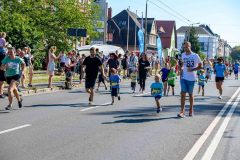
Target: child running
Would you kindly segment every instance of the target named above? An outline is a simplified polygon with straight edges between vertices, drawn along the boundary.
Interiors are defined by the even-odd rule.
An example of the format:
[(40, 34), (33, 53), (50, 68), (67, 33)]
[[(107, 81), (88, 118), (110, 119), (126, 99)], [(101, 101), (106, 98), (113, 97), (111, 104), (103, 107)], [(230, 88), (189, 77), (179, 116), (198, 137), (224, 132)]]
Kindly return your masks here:
[(134, 94), (135, 92), (137, 81), (138, 76), (137, 69), (134, 69), (132, 73), (130, 74), (131, 80), (131, 88), (133, 92)]
[(105, 87), (105, 90), (107, 90), (107, 87), (105, 81), (103, 77), (103, 75), (100, 71), (99, 73), (98, 80), (98, 88), (95, 90), (99, 91), (100, 84), (103, 83)]
[(204, 96), (204, 88), (206, 80), (206, 78), (204, 74), (204, 70), (202, 70), (204, 69), (200, 70), (200, 73), (198, 79), (198, 86), (199, 84), (198, 94), (200, 94), (202, 88), (202, 96)]
[(175, 93), (175, 89), (174, 89), (177, 77), (177, 75), (174, 70), (174, 68), (171, 68), (171, 69), (168, 75), (168, 86), (167, 97), (169, 94), (170, 88), (172, 88), (172, 94), (174, 97)]
[(154, 96), (156, 102), (157, 108), (157, 113), (161, 113), (159, 112), (162, 111), (162, 107), (160, 105), (160, 100), (162, 96), (163, 88), (163, 83), (160, 81), (161, 77), (158, 73), (155, 77), (155, 82), (151, 84), (151, 95)]
[(119, 83), (121, 82), (121, 78), (118, 74), (116, 69), (112, 68), (111, 70), (111, 74), (109, 78), (109, 80), (111, 84), (111, 91), (112, 101), (111, 105), (115, 104), (114, 103), (114, 97), (118, 97), (118, 100), (120, 100), (120, 97), (119, 92), (120, 88)]

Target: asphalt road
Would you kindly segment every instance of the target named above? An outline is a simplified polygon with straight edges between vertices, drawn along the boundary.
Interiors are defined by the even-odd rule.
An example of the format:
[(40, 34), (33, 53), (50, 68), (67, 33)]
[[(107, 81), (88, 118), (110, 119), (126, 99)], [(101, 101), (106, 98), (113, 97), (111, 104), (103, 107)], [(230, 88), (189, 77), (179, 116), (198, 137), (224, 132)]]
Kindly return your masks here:
[[(56, 93), (31, 96), (24, 97), (24, 108), (18, 109), (15, 102), (15, 109), (9, 112), (3, 110), (7, 103), (7, 99), (0, 100), (0, 160), (173, 160), (190, 159), (239, 160), (240, 156), (238, 153), (240, 146), (240, 106), (238, 103), (240, 81), (231, 79), (224, 82), (224, 89), (223, 100), (217, 99), (217, 92), (214, 81), (209, 82), (206, 86), (206, 97), (196, 95), (195, 102), (195, 116), (182, 119), (177, 118), (177, 114), (179, 110), (180, 99), (179, 94), (179, 82), (177, 82), (176, 92), (176, 96), (162, 97), (161, 102), (164, 111), (157, 115), (155, 106), (154, 99), (147, 94), (142, 95), (138, 93), (132, 94), (129, 88), (129, 83), (123, 82), (121, 90), (121, 101), (116, 101), (114, 105), (108, 105), (111, 101), (110, 93), (101, 88), (94, 98), (95, 106), (88, 107), (88, 96), (83, 89), (56, 92)], [(147, 92), (150, 92), (150, 87), (151, 79), (148, 79)], [(194, 92), (197, 93), (197, 85)], [(230, 100), (233, 103), (226, 103)]]

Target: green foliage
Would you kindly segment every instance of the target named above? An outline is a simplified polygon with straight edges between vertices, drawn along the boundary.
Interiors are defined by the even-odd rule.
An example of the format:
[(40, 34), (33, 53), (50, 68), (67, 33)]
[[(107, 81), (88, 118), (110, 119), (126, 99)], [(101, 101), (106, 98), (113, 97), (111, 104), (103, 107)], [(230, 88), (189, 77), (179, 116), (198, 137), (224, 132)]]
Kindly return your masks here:
[(233, 61), (240, 60), (240, 46), (235, 46), (232, 50), (231, 54), (230, 55)]
[(206, 59), (206, 54), (202, 52), (199, 52), (198, 54), (200, 58), (202, 61)]
[(191, 49), (194, 53), (198, 53), (199, 55), (200, 51), (200, 45), (198, 40), (198, 36), (195, 28), (193, 27), (191, 27), (190, 32), (189, 42), (191, 43)]
[(58, 50), (68, 51), (68, 50), (72, 49), (72, 44), (68, 43), (73, 39), (67, 35), (67, 28), (83, 28), (87, 29), (88, 36), (90, 37), (98, 36), (94, 29), (94, 25), (96, 21), (98, 13), (98, 7), (94, 3), (86, 4), (88, 3), (82, 4), (78, 0), (23, 0), (20, 2), (17, 0), (1, 0), (0, 23), (0, 32), (6, 32), (7, 36), (6, 38), (8, 42), (17, 48), (22, 48), (28, 46), (32, 49), (35, 59), (36, 66), (40, 66), (40, 62), (37, 61), (42, 60), (42, 52), (47, 51), (49, 47), (53, 45), (57, 46)]

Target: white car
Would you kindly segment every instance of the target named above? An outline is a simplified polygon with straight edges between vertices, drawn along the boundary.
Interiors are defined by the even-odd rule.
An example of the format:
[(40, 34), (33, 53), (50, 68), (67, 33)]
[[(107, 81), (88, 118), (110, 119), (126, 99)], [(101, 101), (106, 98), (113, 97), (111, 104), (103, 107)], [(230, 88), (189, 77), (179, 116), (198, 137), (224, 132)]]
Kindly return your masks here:
[(116, 53), (117, 50), (118, 52), (118, 54), (122, 54), (123, 56), (125, 54), (124, 50), (120, 47), (112, 45), (96, 44), (94, 45), (87, 45), (80, 47), (77, 48), (78, 51), (80, 55), (85, 54), (85, 56), (89, 56), (90, 54), (90, 49), (91, 47), (98, 48), (99, 50), (99, 52), (103, 52), (103, 54), (107, 56), (111, 53)]

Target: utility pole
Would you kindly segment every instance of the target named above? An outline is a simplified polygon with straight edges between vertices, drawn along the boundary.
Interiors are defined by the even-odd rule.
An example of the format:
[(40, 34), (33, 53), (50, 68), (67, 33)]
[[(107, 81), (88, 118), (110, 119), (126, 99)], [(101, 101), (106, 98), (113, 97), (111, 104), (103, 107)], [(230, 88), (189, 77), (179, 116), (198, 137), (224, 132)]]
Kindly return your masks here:
[(147, 41), (146, 43), (147, 37), (147, 19), (148, 5), (148, 0), (146, 0), (146, 4), (145, 17), (145, 28), (144, 41), (144, 53), (146, 53), (147, 49), (146, 45)]
[[(137, 26), (135, 22), (135, 32), (134, 30), (135, 34), (135, 38), (134, 51), (136, 51), (136, 36)], [(136, 11), (136, 16), (137, 14), (137, 9)]]
[(126, 23), (128, 23), (127, 36), (127, 52), (129, 48), (129, 13), (130, 9), (129, 11), (130, 6), (127, 10), (128, 16), (128, 22)]

